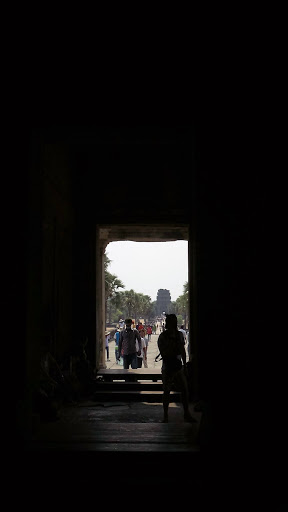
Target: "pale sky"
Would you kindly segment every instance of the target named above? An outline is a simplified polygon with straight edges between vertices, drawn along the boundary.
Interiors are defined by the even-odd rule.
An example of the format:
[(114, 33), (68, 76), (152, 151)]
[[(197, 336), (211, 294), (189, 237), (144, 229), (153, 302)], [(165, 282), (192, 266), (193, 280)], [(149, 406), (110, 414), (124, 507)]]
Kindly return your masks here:
[(133, 289), (135, 292), (150, 296), (152, 301), (156, 301), (158, 289), (166, 289), (170, 291), (172, 301), (175, 301), (183, 292), (184, 285), (188, 280), (188, 241), (181, 240), (169, 242), (144, 242), (124, 241), (110, 242), (106, 248), (106, 254), (111, 261), (107, 269), (109, 273), (117, 276), (125, 285), (125, 289), (119, 291), (128, 291)]

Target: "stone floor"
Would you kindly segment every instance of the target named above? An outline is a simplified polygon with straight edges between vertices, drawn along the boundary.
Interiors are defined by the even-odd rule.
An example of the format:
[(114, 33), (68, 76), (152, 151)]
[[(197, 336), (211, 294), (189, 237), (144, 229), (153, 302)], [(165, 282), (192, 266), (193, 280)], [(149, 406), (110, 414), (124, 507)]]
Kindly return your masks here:
[[(188, 425), (184, 421), (182, 403), (171, 402), (169, 408), (169, 421), (168, 426), (162, 424), (163, 414), (163, 403), (153, 402), (110, 401), (95, 401), (92, 397), (73, 404), (67, 404), (60, 409), (58, 421), (42, 422), (35, 426), (35, 440), (50, 443), (60, 439), (67, 443), (71, 441), (72, 447), (76, 438), (86, 446), (89, 442), (90, 449), (93, 443), (99, 447), (97, 432), (102, 432), (104, 424), (109, 426), (112, 441), (113, 436), (117, 436), (117, 425), (126, 425), (128, 440), (131, 434), (129, 425), (134, 424), (136, 430), (141, 428), (142, 442), (151, 448), (149, 433), (147, 429), (147, 440), (141, 425), (146, 424), (154, 425), (156, 445), (160, 435), (162, 444), (169, 443), (170, 431), (174, 440), (176, 429), (181, 439), (181, 424), (184, 430), (189, 432), (189, 437), (188, 445), (194, 449), (197, 445), (197, 440), (201, 417), (201, 412), (194, 411), (193, 403), (190, 404), (190, 411), (198, 422)], [(159, 335), (153, 335), (148, 347), (148, 368), (161, 368), (161, 362), (155, 362), (155, 357), (158, 353), (157, 340)], [(108, 369), (124, 367), (117, 364), (115, 358), (115, 343), (112, 339), (109, 344), (110, 356), (106, 364)], [(105, 448), (110, 451), (111, 444)], [(114, 449), (118, 449), (115, 445)]]

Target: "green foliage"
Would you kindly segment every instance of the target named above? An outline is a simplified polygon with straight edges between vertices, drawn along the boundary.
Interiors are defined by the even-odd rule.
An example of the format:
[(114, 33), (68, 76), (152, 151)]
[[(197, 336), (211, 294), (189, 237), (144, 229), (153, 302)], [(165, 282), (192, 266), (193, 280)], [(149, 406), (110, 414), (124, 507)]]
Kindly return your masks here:
[[(108, 268), (111, 262), (111, 261), (105, 253), (104, 258), (105, 284), (106, 314), (107, 320), (115, 322), (119, 320), (119, 318), (131, 317), (136, 319), (136, 321), (141, 317), (148, 319), (154, 318), (156, 315), (156, 301), (152, 302), (150, 296), (135, 292), (133, 289), (126, 291), (123, 282), (115, 275), (108, 272)], [(168, 313), (174, 311), (178, 319), (178, 324), (187, 323), (182, 319), (188, 317), (189, 304), (188, 283), (187, 281), (183, 286), (183, 294), (177, 298), (175, 302), (171, 302)]]

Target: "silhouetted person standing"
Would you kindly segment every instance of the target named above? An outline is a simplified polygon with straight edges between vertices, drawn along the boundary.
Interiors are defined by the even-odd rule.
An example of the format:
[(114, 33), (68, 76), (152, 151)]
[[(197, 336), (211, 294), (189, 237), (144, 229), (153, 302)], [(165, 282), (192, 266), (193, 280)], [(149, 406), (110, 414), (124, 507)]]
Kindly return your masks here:
[(162, 366), (163, 398), (164, 422), (168, 422), (168, 412), (170, 397), (170, 391), (174, 383), (181, 392), (185, 421), (196, 421), (191, 415), (189, 411), (189, 394), (187, 378), (186, 355), (183, 333), (177, 329), (177, 318), (175, 314), (166, 314), (166, 329), (158, 336), (158, 347), (163, 361)]

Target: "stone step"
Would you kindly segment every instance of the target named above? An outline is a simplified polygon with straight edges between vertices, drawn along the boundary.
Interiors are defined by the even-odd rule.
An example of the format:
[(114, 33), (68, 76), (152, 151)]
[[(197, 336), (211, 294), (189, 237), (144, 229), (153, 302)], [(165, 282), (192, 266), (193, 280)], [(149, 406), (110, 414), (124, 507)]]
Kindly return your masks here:
[(96, 381), (94, 385), (94, 390), (97, 391), (107, 390), (114, 391), (118, 390), (126, 391), (131, 390), (137, 391), (135, 390), (142, 391), (163, 391), (163, 386), (161, 381), (154, 382), (146, 381), (135, 381), (137, 382), (129, 381), (121, 381), (114, 380), (116, 381)]
[[(157, 403), (162, 403), (163, 399), (163, 390), (135, 390), (131, 389), (125, 390), (108, 390), (103, 389), (93, 392), (93, 399), (96, 401), (137, 401)], [(176, 391), (170, 391), (170, 402), (181, 402), (181, 393)]]
[(151, 369), (147, 368), (135, 369), (128, 369), (118, 368), (116, 369), (102, 369), (97, 371), (97, 379), (101, 378), (106, 381), (122, 380), (129, 381), (135, 381), (150, 380), (155, 382), (162, 381), (162, 377), (161, 370), (153, 368)]

